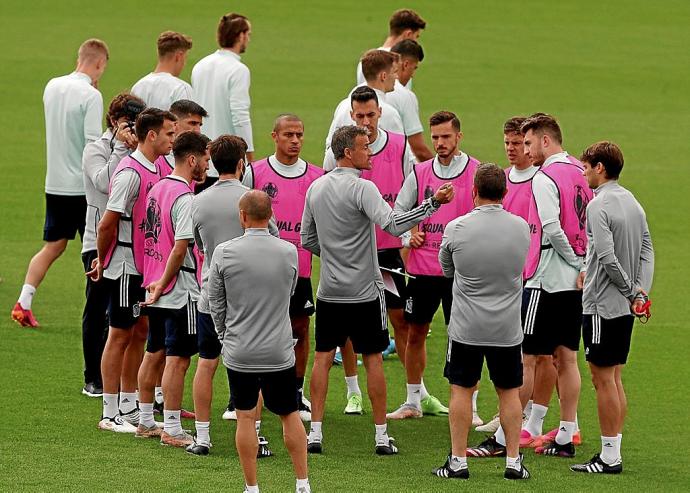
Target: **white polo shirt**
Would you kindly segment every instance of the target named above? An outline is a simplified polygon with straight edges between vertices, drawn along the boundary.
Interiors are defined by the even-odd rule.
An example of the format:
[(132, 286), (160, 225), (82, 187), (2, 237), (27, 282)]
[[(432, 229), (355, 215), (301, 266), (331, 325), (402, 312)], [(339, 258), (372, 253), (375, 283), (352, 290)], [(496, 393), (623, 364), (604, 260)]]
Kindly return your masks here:
[[(366, 83), (362, 69), (361, 58), (357, 65), (356, 72), (356, 77), (357, 85), (365, 85)], [(382, 46), (375, 49), (390, 52), (391, 48)], [(412, 79), (410, 79), (405, 87), (411, 90), (412, 86)]]
[(169, 110), (170, 106), (175, 102), (182, 99), (193, 100), (193, 93), (191, 85), (179, 78), (167, 72), (153, 72), (148, 74), (135, 83), (131, 90), (132, 94), (140, 98), (146, 103), (147, 107), (152, 107), (164, 110)]
[(48, 194), (71, 196), (85, 195), (82, 168), (82, 154), (86, 144), (98, 140), (103, 132), (103, 102), (101, 93), (93, 87), (91, 78), (86, 73), (74, 72), (68, 75), (51, 79), (45, 87), (43, 98), (46, 126), (46, 134), (47, 170), (44, 190)]
[(396, 80), (394, 90), (390, 93), (386, 94), (386, 102), (397, 110), (402, 120), (405, 135), (410, 136), (423, 132), (423, 127), (420, 120), (419, 113), (419, 107), (418, 100), (415, 94), (409, 89)]

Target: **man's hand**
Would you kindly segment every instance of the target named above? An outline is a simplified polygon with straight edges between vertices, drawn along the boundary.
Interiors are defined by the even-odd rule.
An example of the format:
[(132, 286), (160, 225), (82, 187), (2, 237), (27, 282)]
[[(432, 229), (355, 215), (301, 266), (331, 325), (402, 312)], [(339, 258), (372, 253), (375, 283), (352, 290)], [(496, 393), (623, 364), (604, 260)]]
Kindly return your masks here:
[(639, 317), (646, 315), (647, 311), (645, 305), (648, 301), (648, 295), (644, 290), (640, 289), (634, 298), (631, 304), (631, 307), (633, 314)]
[(160, 280), (153, 282), (145, 287), (149, 295), (146, 301), (140, 302), (140, 306), (148, 306), (153, 304), (158, 301), (163, 293), (164, 287), (160, 281)]
[(86, 273), (86, 276), (90, 278), (94, 282), (98, 282), (102, 278), (103, 268), (101, 263), (98, 258), (97, 258), (92, 261), (91, 270)]
[(136, 149), (138, 144), (138, 140), (136, 136), (133, 132), (131, 127), (129, 126), (129, 122), (120, 122), (117, 127), (115, 135), (116, 139), (124, 144), (128, 149), (132, 150)]
[(425, 233), (423, 232), (417, 231), (413, 233), (412, 233), (409, 244), (411, 248), (419, 248), (423, 246), (425, 237)]
[(576, 280), (576, 289), (579, 290), (583, 290), (585, 278), (585, 274), (587, 274), (583, 271), (581, 272), (580, 272)]
[(455, 193), (452, 183), (449, 182), (442, 185), (436, 192), (433, 197), (435, 201), (441, 204), (445, 204), (450, 202), (454, 197)]

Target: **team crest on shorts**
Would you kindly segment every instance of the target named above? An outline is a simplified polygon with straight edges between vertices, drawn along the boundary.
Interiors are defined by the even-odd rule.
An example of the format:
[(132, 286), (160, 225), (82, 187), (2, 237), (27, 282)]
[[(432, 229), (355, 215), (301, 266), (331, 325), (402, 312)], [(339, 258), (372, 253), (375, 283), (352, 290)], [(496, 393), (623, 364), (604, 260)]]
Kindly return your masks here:
[(413, 300), (412, 298), (408, 298), (405, 303), (405, 312), (411, 314), (413, 311)]
[(139, 317), (141, 312), (141, 308), (139, 303), (135, 303), (133, 306), (133, 316), (134, 318), (138, 318)]

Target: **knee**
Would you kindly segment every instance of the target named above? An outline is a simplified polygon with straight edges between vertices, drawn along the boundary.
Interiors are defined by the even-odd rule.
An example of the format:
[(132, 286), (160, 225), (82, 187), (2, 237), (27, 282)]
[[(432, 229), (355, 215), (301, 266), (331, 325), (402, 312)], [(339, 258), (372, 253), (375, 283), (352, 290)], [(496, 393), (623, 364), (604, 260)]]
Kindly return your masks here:
[(293, 337), (299, 341), (306, 341), (308, 338), (309, 321), (307, 317), (306, 321), (302, 318), (293, 319), (292, 328)]
[(407, 335), (408, 345), (415, 347), (421, 347), (425, 343), (427, 335), (428, 330), (427, 326), (411, 325)]
[(49, 255), (53, 258), (57, 258), (65, 251), (67, 244), (67, 240), (59, 240), (57, 241), (48, 242), (44, 245), (43, 250), (44, 252)]

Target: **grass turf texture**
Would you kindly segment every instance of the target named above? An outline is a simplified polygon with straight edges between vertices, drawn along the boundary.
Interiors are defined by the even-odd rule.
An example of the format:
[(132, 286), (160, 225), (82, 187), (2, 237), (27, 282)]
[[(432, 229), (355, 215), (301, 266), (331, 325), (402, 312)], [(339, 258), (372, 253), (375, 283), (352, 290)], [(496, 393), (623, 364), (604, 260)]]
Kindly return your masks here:
[[(227, 395), (225, 375), (216, 375), (212, 431), (214, 447), (209, 458), (196, 458), (149, 441), (96, 430), (101, 400), (82, 397), (80, 323), (84, 284), (77, 241), (51, 269), (35, 298), (34, 309), (43, 326), (38, 330), (20, 329), (8, 319), (30, 258), (40, 247), (44, 205), (45, 150), (41, 94), (47, 79), (71, 71), (78, 44), (91, 35), (105, 39), (111, 48), (111, 63), (101, 82), (105, 103), (154, 67), (156, 34), (168, 28), (192, 35), (195, 44), (182, 77), (188, 80), (193, 63), (214, 49), (215, 26), (220, 15), (235, 8), (253, 21), (253, 38), (244, 59), (252, 71), (253, 124), (258, 158), (271, 152), (270, 128), (276, 113), (297, 112), (306, 122), (305, 158), (320, 163), (324, 139), (334, 107), (353, 85), (358, 54), (382, 42), (389, 14), (404, 5), (392, 2), (319, 6), (309, 2), (193, 3), (177, 1), (151, 3), (27, 2), (5, 0), (2, 8), (0, 95), (2, 122), (0, 218), (0, 305), (4, 311), (0, 327), (0, 391), (3, 412), (0, 429), (0, 490), (192, 490), (241, 490), (243, 482), (233, 440), (234, 425), (219, 420)], [(688, 127), (690, 108), (687, 92), (690, 6), (683, 2), (512, 2), (408, 3), (426, 18), (429, 27), (421, 39), (427, 55), (414, 81), (424, 121), (434, 110), (451, 109), (461, 116), (465, 138), (461, 148), (482, 160), (504, 163), (501, 124), (512, 115), (543, 111), (558, 115), (564, 131), (566, 149), (575, 155), (595, 140), (611, 139), (622, 145), (627, 161), (621, 183), (632, 190), (647, 210), (657, 256), (652, 322), (636, 328), (630, 362), (624, 374), (630, 406), (623, 444), (625, 471), (621, 477), (590, 477), (570, 473), (567, 466), (576, 461), (537, 457), (526, 450), (526, 461), (534, 479), (510, 489), (637, 491), (659, 486), (667, 491), (687, 490), (690, 446), (687, 428), (688, 254)], [(327, 410), (323, 456), (309, 458), (313, 491), (453, 491), (461, 485), (431, 477), (430, 470), (443, 462), (449, 446), (447, 420), (435, 417), (389, 425), (401, 448), (399, 457), (383, 458), (373, 456), (373, 426), (367, 401), (363, 417), (342, 416), (345, 392), (341, 369), (333, 368)], [(295, 486), (288, 455), (280, 439), (278, 419), (266, 414), (263, 427), (277, 456), (258, 463), (262, 491), (289, 491)], [(594, 394), (585, 364), (579, 416), (585, 443), (578, 449), (578, 461), (589, 459), (600, 448)], [(448, 392), (442, 373), (446, 340), (442, 320), (437, 316), (428, 345), (427, 387), (445, 402)], [(493, 490), (507, 486), (501, 479), (504, 459), (471, 460), (472, 486)], [(390, 410), (405, 400), (404, 374), (398, 360), (386, 361)], [(497, 402), (490, 384), (485, 378), (479, 400), (481, 416), (489, 420)], [(544, 431), (556, 426), (558, 410), (553, 402)], [(185, 391), (185, 407), (191, 408), (191, 376)], [(471, 443), (483, 437), (472, 431)]]

